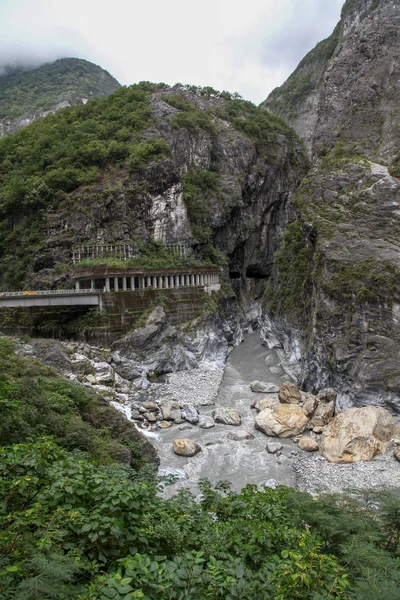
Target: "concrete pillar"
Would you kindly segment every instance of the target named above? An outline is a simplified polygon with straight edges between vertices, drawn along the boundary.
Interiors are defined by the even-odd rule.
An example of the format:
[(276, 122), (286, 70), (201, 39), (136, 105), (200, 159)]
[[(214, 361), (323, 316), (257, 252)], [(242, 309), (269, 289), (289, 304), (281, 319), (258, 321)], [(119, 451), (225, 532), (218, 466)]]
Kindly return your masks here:
[(94, 279), (91, 279), (91, 284), (90, 285), (91, 289), (94, 289)]
[(174, 278), (175, 282), (174, 285), (175, 287), (179, 287), (179, 275), (175, 275)]
[(106, 277), (105, 282), (105, 287), (107, 292), (111, 291), (110, 290), (110, 282), (109, 277)]
[(78, 291), (80, 289), (79, 282), (77, 279), (75, 282), (75, 289)]
[(131, 283), (131, 290), (135, 290), (135, 280), (133, 276), (130, 277)]
[(151, 285), (151, 278), (149, 277), (146, 278), (147, 287), (148, 289)]
[(124, 277), (122, 278), (123, 286), (123, 290), (126, 291), (127, 289), (127, 284), (126, 279), (128, 278)]
[(167, 289), (169, 286), (169, 276), (167, 275), (168, 276), (164, 276), (164, 287)]
[(114, 277), (114, 291), (118, 291), (118, 277)]

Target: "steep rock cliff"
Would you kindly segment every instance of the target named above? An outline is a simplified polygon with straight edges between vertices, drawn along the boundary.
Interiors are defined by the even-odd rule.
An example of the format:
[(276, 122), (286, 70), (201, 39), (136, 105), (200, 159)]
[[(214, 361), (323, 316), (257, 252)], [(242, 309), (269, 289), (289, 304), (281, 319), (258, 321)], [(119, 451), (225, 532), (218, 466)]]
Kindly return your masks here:
[(105, 97), (118, 89), (121, 85), (109, 73), (100, 67), (83, 59), (71, 58), (66, 58), (32, 69), (3, 67), (0, 76), (0, 138), (30, 124), (35, 121), (68, 106), (83, 104), (95, 97)]
[(198, 257), (222, 264), (236, 277), (266, 277), (270, 274), (273, 254), (277, 249), (288, 218), (289, 199), (307, 170), (307, 161), (297, 136), (283, 121), (246, 102), (207, 88), (168, 88), (161, 85), (140, 84), (119, 91), (103, 100), (95, 100), (83, 106), (66, 109), (0, 141), (0, 163), (4, 184), (0, 193), (0, 289), (12, 289), (66, 286), (72, 267), (72, 249), (83, 244), (107, 244), (132, 243), (139, 255), (151, 240), (167, 243), (181, 243), (190, 246)]
[[(289, 226), (275, 264), (274, 279), (269, 295), (269, 303), (276, 315), (298, 328), (303, 340), (303, 378), (310, 388), (330, 384), (339, 389), (341, 404), (387, 403), (400, 411), (400, 214), (399, 147), (400, 115), (399, 94), (400, 68), (400, 2), (388, 0), (348, 0), (342, 10), (342, 18), (334, 36), (337, 42), (332, 54), (324, 63), (312, 51), (289, 81), (266, 101), (265, 106), (278, 110), (288, 118), (298, 132), (303, 133), (313, 160), (313, 167), (294, 198), (297, 220)], [(306, 61), (321, 74), (312, 90), (303, 95), (290, 116), (286, 108), (291, 81), (298, 79)]]

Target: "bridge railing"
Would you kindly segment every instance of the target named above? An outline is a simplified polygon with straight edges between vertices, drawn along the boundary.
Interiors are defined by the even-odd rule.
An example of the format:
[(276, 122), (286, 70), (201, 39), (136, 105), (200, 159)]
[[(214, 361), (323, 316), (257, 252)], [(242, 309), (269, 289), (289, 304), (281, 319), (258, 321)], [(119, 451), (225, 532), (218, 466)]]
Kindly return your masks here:
[(0, 292), (0, 298), (11, 297), (28, 297), (43, 296), (50, 295), (48, 296), (61, 295), (76, 295), (97, 294), (101, 293), (105, 291), (105, 289), (92, 289), (88, 289), (70, 290), (45, 290), (31, 291), (9, 292)]

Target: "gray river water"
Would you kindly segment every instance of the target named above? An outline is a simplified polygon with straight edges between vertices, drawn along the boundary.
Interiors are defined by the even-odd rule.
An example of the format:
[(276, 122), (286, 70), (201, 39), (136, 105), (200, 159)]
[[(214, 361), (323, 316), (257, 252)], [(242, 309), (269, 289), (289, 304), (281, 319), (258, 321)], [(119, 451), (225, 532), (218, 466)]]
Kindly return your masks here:
[[(170, 488), (169, 493), (175, 493), (179, 487), (185, 487), (198, 494), (198, 480), (205, 477), (213, 483), (223, 480), (230, 481), (234, 490), (239, 490), (249, 483), (263, 484), (272, 478), (281, 484), (293, 486), (295, 482), (292, 453), (297, 448), (291, 440), (279, 440), (284, 447), (280, 456), (269, 454), (266, 449), (266, 444), (270, 441), (279, 441), (275, 438), (269, 438), (254, 428), (254, 421), (257, 411), (249, 407), (255, 398), (260, 399), (274, 394), (256, 393), (251, 391), (249, 383), (254, 380), (269, 382), (279, 385), (291, 379), (281, 366), (276, 352), (261, 345), (258, 333), (247, 334), (242, 344), (233, 349), (228, 359), (215, 405), (198, 407), (200, 414), (211, 417), (213, 410), (217, 407), (231, 407), (237, 409), (242, 418), (242, 426), (236, 427), (217, 423), (212, 429), (204, 429), (194, 426), (181, 430), (176, 425), (169, 429), (159, 431), (152, 440), (158, 447), (161, 462), (160, 469), (176, 469), (182, 478)], [(172, 442), (178, 438), (188, 438), (200, 443), (202, 450), (196, 456), (188, 458), (176, 455), (172, 449)], [(231, 440), (227, 435), (231, 432), (236, 433), (243, 430), (250, 432), (255, 439), (240, 441)]]

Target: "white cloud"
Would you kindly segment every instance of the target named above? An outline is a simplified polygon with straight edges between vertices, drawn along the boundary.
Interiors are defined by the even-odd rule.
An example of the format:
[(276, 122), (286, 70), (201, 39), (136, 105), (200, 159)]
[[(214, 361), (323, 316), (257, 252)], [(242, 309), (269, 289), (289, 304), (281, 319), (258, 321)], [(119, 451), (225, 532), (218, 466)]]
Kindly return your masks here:
[(0, 0), (0, 66), (10, 60), (40, 62), (64, 56), (78, 56), (95, 62), (108, 70), (125, 85), (142, 80), (189, 83), (236, 91), (257, 103), (263, 100), (273, 88), (283, 82), (306, 52), (320, 40), (329, 35), (339, 18), (342, 0), (261, 0), (249, 0), (245, 3), (234, 0), (168, 0), (154, 0), (146, 3), (138, 0), (69, 0), (65, 2), (50, 0)]

